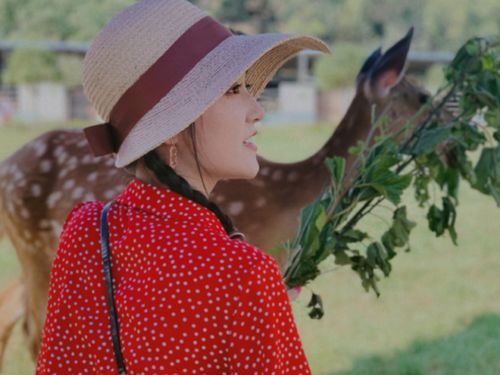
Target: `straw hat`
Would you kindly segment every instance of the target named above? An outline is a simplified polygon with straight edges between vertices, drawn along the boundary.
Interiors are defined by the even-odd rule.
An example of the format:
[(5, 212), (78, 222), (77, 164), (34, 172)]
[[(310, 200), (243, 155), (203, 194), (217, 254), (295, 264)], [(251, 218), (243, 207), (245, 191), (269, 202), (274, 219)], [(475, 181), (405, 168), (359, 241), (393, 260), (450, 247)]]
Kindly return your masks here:
[(138, 159), (187, 127), (231, 87), (234, 82), (246, 72), (246, 82), (251, 85), (250, 93), (258, 98), (268, 82), (282, 65), (301, 50), (310, 49), (330, 53), (329, 47), (320, 39), (295, 33), (268, 33), (253, 35), (235, 35), (227, 28), (193, 4), (185, 0), (142, 0), (126, 8), (110, 20), (93, 41), (84, 59), (82, 77), (84, 92), (105, 123), (87, 127), (84, 131), (94, 156), (116, 154), (115, 166), (120, 168)]

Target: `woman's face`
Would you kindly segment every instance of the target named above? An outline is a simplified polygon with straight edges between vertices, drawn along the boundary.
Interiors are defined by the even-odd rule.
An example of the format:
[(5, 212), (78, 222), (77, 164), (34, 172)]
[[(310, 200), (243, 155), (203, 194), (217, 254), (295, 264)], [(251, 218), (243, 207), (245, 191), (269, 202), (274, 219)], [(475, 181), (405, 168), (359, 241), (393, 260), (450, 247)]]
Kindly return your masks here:
[[(260, 169), (257, 159), (257, 153), (253, 144), (247, 145), (243, 142), (256, 134), (256, 123), (264, 117), (264, 109), (249, 92), (245, 80), (245, 75), (241, 75), (237, 82), (195, 121), (195, 134), (198, 157), (202, 169), (203, 179), (209, 191), (221, 179), (250, 179), (255, 177)], [(179, 173), (195, 186), (197, 185), (193, 179), (200, 176), (192, 154), (191, 139), (187, 128), (178, 149), (178, 157)], [(188, 147), (191, 158), (184, 152)], [(179, 162), (183, 163), (182, 168)]]

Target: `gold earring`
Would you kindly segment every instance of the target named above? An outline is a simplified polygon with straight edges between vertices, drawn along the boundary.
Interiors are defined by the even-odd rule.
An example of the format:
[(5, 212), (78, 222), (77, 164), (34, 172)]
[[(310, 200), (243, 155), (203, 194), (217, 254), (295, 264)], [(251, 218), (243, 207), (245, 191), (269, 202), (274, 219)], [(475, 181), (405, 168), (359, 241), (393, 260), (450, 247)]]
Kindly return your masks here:
[(170, 152), (169, 159), (169, 160), (171, 168), (175, 170), (176, 166), (177, 158), (177, 149), (175, 144), (174, 144), (170, 147), (169, 154)]

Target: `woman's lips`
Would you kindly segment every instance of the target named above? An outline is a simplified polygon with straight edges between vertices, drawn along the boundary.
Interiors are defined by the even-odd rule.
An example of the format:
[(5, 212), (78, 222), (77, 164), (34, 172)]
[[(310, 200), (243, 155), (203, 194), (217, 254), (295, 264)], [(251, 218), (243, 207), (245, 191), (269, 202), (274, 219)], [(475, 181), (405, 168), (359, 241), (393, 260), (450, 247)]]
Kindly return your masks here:
[(251, 149), (256, 152), (257, 151), (257, 147), (254, 143), (250, 142), (246, 142), (242, 143), (248, 148)]

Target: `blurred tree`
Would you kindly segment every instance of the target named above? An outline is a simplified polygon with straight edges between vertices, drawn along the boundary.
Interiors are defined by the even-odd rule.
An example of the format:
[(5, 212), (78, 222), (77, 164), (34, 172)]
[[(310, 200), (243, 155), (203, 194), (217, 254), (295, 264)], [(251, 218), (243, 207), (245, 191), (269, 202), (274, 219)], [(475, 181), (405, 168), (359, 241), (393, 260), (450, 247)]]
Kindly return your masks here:
[(9, 84), (30, 83), (34, 83), (42, 81), (53, 81), (58, 82), (62, 80), (62, 75), (57, 66), (57, 56), (49, 51), (44, 51), (28, 49), (17, 49), (12, 52), (9, 57), (7, 62), (8, 68), (3, 75), (3, 80)]
[(369, 33), (383, 42), (388, 38), (392, 39), (400, 37), (400, 34), (405, 32), (411, 25), (417, 25), (421, 24), (422, 14), (422, 3), (411, 0), (402, 0), (398, 1), (388, 0), (365, 1), (363, 9), (363, 18), (369, 28)]
[[(496, 0), (419, 0), (312, 0), (304, 2), (300, 0), (190, 0), (224, 23), (252, 24), (250, 29), (260, 33), (276, 31), (304, 33), (317, 36), (332, 45), (335, 53), (335, 45), (342, 42), (351, 43), (360, 47), (390, 44), (402, 36), (412, 24), (415, 30), (413, 49), (455, 50), (467, 39), (473, 35), (498, 34), (500, 29), (500, 2)], [(0, 0), (0, 39), (91, 41), (112, 16), (135, 1), (131, 0), (87, 0), (79, 2), (72, 0)], [(21, 70), (39, 69), (28, 61), (16, 60), (21, 64), (28, 64), (26, 68), (16, 67)], [(58, 61), (63, 57), (57, 56), (55, 66), (60, 68), (65, 63)], [(46, 61), (46, 54), (38, 57), (40, 61)], [(60, 76), (68, 76), (60, 72)]]
[(331, 36), (333, 31), (333, 18), (338, 2), (330, 0), (318, 1), (319, 0), (305, 2), (301, 0), (289, 0), (285, 1), (275, 0), (271, 0), (276, 13), (277, 25), (277, 31), (286, 32), (295, 32), (308, 34), (317, 36), (327, 41), (331, 40)]
[(271, 1), (269, 0), (247, 0), (247, 7), (252, 18), (256, 26), (256, 33), (265, 33), (270, 31), (274, 29), (274, 25), (277, 20), (275, 16), (276, 11)]
[(220, 6), (217, 10), (215, 15), (218, 20), (222, 22), (243, 22), (245, 21), (253, 24), (256, 33), (265, 33), (272, 29), (276, 20), (275, 15), (275, 10), (270, 0), (221, 0)]
[[(390, 42), (405, 33), (411, 25), (415, 26), (416, 36), (415, 40), (417, 48), (454, 50), (473, 34), (485, 35), (498, 33), (500, 28), (500, 2), (496, 0), (420, 0), (311, 0), (306, 2), (299, 0), (190, 0), (194, 3), (223, 22), (246, 22), (254, 24), (257, 32), (275, 31), (292, 32), (302, 32), (318, 36), (328, 42), (337, 42), (341, 41), (363, 43), (375, 40), (379, 42)], [(132, 4), (135, 0), (88, 0), (81, 2), (70, 0), (0, 0), (0, 39), (46, 39), (84, 41), (90, 41), (111, 17), (126, 6)]]
[(250, 14), (246, 6), (247, 0), (222, 0), (216, 14), (216, 18), (222, 22), (226, 21), (233, 22), (246, 21), (250, 19)]
[(18, 28), (17, 18), (16, 16), (20, 8), (24, 7), (30, 0), (0, 0), (0, 38), (4, 39), (5, 38)]
[(10, 84), (33, 83), (44, 81), (60, 82), (68, 87), (73, 87), (81, 84), (81, 77), (82, 59), (74, 55), (59, 55), (49, 51), (34, 49), (23, 49), (15, 49), (8, 57), (7, 62), (8, 67), (3, 74), (2, 78), (4, 82)]
[(363, 62), (370, 52), (369, 49), (352, 43), (346, 43), (342, 42), (334, 45), (332, 50), (333, 54), (324, 55), (320, 57), (314, 67), (314, 74), (317, 79), (318, 84), (321, 90), (327, 91), (335, 88), (352, 87), (355, 81), (356, 77)]
[(331, 31), (330, 39), (332, 43), (342, 42), (363, 44), (372, 39), (373, 37), (370, 26), (365, 19), (366, 15), (364, 11), (366, 4), (366, 0), (338, 0), (333, 2), (334, 8), (329, 16), (330, 20), (329, 22)]
[[(90, 41), (113, 15), (128, 5), (134, 2), (133, 0), (87, 0), (83, 2), (77, 2), (65, 0), (0, 0), (0, 39), (23, 40)], [(29, 49), (14, 50), (7, 60), (6, 69), (2, 73), (2, 80), (10, 83), (35, 82), (47, 80), (59, 81), (69, 86), (77, 84), (80, 80), (80, 58), (58, 54), (48, 51)]]
[(437, 1), (425, 0), (425, 4), (422, 8), (423, 15), (420, 27), (423, 31), (420, 36), (424, 47), (432, 50), (441, 49), (454, 50), (459, 48), (465, 40), (474, 35), (479, 35), (498, 34), (500, 29), (500, 3), (496, 0), (477, 0), (473, 2), (466, 0), (443, 0)]

